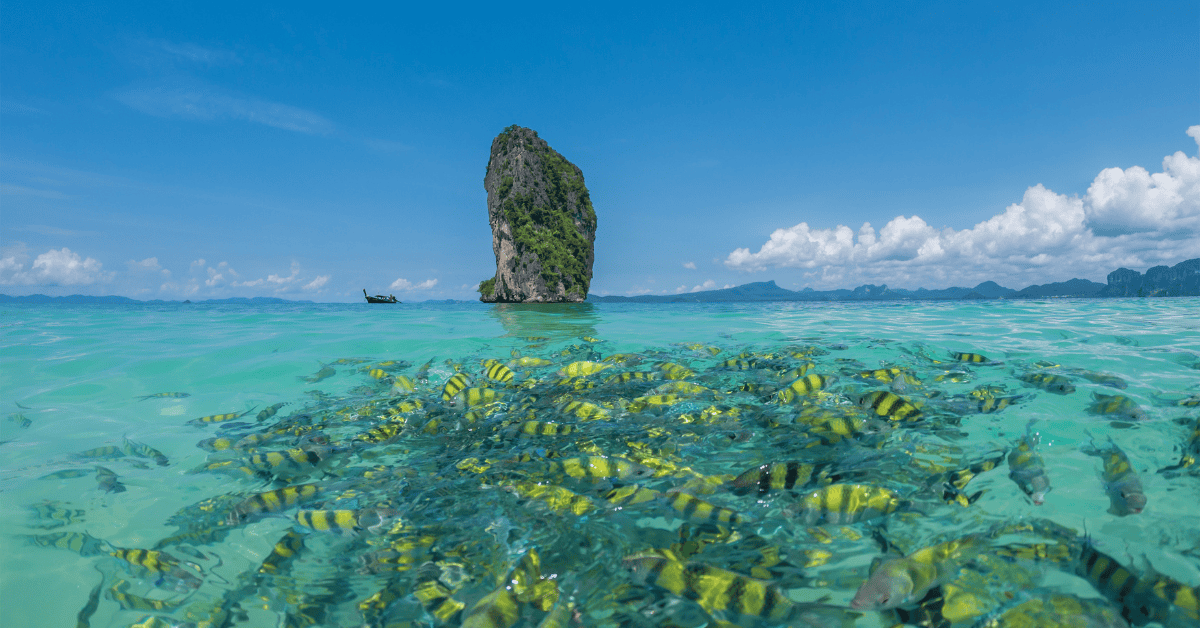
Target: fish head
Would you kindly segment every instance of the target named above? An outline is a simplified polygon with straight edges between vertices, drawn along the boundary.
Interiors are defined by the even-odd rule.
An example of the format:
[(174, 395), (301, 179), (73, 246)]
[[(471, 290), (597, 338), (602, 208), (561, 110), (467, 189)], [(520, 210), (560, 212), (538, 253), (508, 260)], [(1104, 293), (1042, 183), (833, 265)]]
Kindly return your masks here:
[(1070, 394), (1075, 392), (1076, 388), (1071, 382), (1057, 382), (1049, 387), (1049, 391), (1060, 394)]
[(1144, 493), (1139, 490), (1121, 489), (1115, 497), (1113, 507), (1110, 512), (1121, 515), (1130, 514), (1139, 514), (1145, 507), (1147, 503), (1147, 499)]
[(903, 604), (913, 591), (913, 583), (902, 562), (898, 560), (892, 560), (882, 564), (858, 590), (850, 603), (850, 608), (857, 610), (881, 610), (895, 608)]

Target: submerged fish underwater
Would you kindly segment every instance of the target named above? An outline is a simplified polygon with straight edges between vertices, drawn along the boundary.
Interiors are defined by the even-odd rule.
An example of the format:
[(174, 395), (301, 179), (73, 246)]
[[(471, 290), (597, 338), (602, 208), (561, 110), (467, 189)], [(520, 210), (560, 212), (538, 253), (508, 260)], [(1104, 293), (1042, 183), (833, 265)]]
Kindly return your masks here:
[[(1200, 626), (1200, 579), (1160, 574), (1134, 551), (1094, 541), (1080, 523), (1143, 520), (1150, 515), (1141, 482), (1163, 482), (1196, 496), (1199, 420), (1178, 422), (1184, 403), (1143, 408), (1129, 397), (1098, 392), (1125, 386), (1119, 375), (1061, 366), (1080, 379), (1024, 368), (1032, 359), (987, 346), (938, 347), (867, 340), (800, 338), (775, 343), (689, 342), (639, 348), (590, 332), (565, 340), (527, 333), (437, 359), (424, 355), (327, 360), (305, 385), (333, 378), (335, 365), (365, 364), (329, 381), (347, 384), (278, 402), (259, 398), (210, 409), (252, 408), (216, 414), (157, 417), (188, 435), (190, 452), (171, 450), (143, 433), (119, 446), (100, 439), (39, 466), (42, 485), (76, 486), (91, 510), (127, 508), (151, 524), (154, 535), (98, 526), (80, 504), (44, 501), (27, 505), (27, 545), (93, 565), (103, 582), (70, 598), (82, 621), (117, 626), (600, 627), (604, 628), (819, 627), (917, 625), (944, 628), (1055, 624), (1076, 615), (1084, 626)], [(174, 514), (149, 507), (151, 477), (212, 478)], [(1104, 469), (1086, 477), (1096, 498), (1078, 501), (1053, 472), (1056, 462), (1101, 459)], [(1104, 435), (1077, 447), (1058, 447), (1045, 426), (1064, 415)], [(1128, 441), (1152, 428), (1177, 451), (1154, 461)], [(1176, 558), (1200, 574), (1200, 548), (1185, 541), (1172, 548)], [(1137, 422), (1110, 430), (1096, 415)], [(207, 392), (188, 381), (186, 385), (207, 404)], [(1161, 473), (1137, 473), (1179, 460)], [(140, 398), (181, 398), (182, 393), (161, 393)]]

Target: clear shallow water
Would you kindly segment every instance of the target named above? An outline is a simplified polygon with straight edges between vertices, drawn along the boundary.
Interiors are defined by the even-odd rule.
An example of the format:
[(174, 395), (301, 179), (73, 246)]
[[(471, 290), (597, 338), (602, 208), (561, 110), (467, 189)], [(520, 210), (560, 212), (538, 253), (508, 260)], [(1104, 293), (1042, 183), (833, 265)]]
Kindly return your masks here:
[[(625, 482), (581, 483), (540, 470), (544, 462), (502, 462), (517, 455), (572, 457), (600, 452), (667, 466), (643, 485), (660, 492), (682, 488), (755, 519), (691, 558), (724, 569), (739, 563), (720, 548), (759, 534), (799, 566), (812, 549), (833, 551), (827, 562), (778, 579), (791, 600), (847, 605), (880, 551), (867, 523), (832, 527), (834, 542), (821, 544), (795, 517), (797, 498), (778, 493), (761, 500), (697, 484), (697, 476), (726, 479), (763, 463), (861, 456), (863, 447), (811, 445), (812, 434), (791, 421), (805, 407), (849, 410), (860, 392), (888, 389), (889, 384), (852, 377), (860, 370), (901, 365), (922, 382), (900, 391), (935, 419), (883, 431), (869, 427), (863, 441), (882, 455), (855, 466), (856, 482), (885, 486), (925, 505), (886, 517), (888, 537), (906, 552), (1005, 522), (1038, 517), (1091, 534), (1100, 548), (1130, 567), (1146, 563), (1191, 587), (1200, 584), (1200, 477), (1156, 473), (1177, 462), (1191, 428), (1175, 422), (1199, 413), (1171, 403), (1200, 391), (1200, 301), (1193, 299), (910, 304), (776, 304), (517, 306), (462, 305), (104, 306), (6, 306), (0, 310), (0, 433), (3, 474), (0, 478), (0, 625), (70, 625), (97, 583), (104, 583), (92, 626), (126, 626), (150, 614), (199, 621), (235, 607), (234, 625), (272, 625), (313, 605), (323, 608), (322, 625), (362, 626), (358, 603), (391, 583), (396, 593), (379, 620), (416, 626), (429, 619), (412, 595), (417, 569), (365, 573), (363, 559), (404, 534), (320, 533), (296, 525), (295, 508), (223, 530), (220, 540), (193, 539), (161, 546), (198, 575), (172, 579), (131, 568), (105, 551), (82, 552), (36, 546), (28, 536), (81, 531), (116, 548), (149, 548), (174, 535), (217, 527), (237, 499), (289, 483), (321, 482), (329, 491), (304, 507), (388, 508), (412, 533), (436, 538), (414, 561), (439, 561), (458, 599), (469, 605), (490, 591), (528, 548), (539, 548), (544, 569), (576, 588), (584, 624), (655, 623), (664, 612), (678, 625), (702, 625), (705, 613), (658, 588), (636, 587), (621, 558), (680, 540), (682, 518), (659, 500), (618, 511), (604, 505), (603, 493)], [(205, 464), (252, 454), (205, 451), (197, 443), (222, 433), (235, 439), (273, 427), (312, 426), (329, 438), (322, 469), (271, 485), (256, 477), (194, 471)], [(968, 492), (985, 491), (969, 508), (939, 502), (921, 487), (915, 465), (926, 461), (928, 474), (976, 462), (1015, 443), (1032, 418), (1053, 489), (1038, 507), (1009, 479), (1006, 463), (972, 480)], [(440, 398), (456, 363), (482, 387), (481, 359), (511, 360), (513, 351), (552, 360), (552, 366), (515, 370), (525, 389), (506, 390), (506, 407), (472, 423)], [(409, 363), (389, 374), (409, 376), (432, 359), (427, 381), (410, 396), (426, 403), (391, 442), (369, 444), (355, 437), (382, 423), (389, 388), (363, 371), (387, 359)], [(1123, 518), (1109, 513), (1098, 460), (1079, 451), (1091, 434), (1101, 444), (1110, 436), (1130, 458), (1149, 498), (1146, 511)], [(623, 386), (602, 383), (614, 371), (654, 372), (667, 360), (696, 371), (688, 379), (720, 393), (685, 394), (673, 404), (629, 409), (628, 402), (671, 380)], [(765, 392), (727, 394), (743, 383), (784, 386), (772, 372), (809, 362), (813, 373), (839, 376), (824, 393), (780, 406)], [(514, 494), (517, 483), (535, 479), (571, 488), (599, 505), (585, 516), (553, 512), (542, 503)], [(981, 386), (1000, 386), (1025, 399), (999, 413), (955, 415), (939, 408)], [(516, 439), (506, 436), (526, 394), (536, 394), (533, 417), (575, 426), (571, 436)], [(576, 360), (601, 360), (622, 352), (638, 358), (588, 378), (596, 389), (555, 386), (557, 370)], [(305, 532), (306, 549), (279, 576), (252, 577), (274, 544), (289, 528)], [(1136, 423), (1091, 414), (1092, 393), (1126, 395), (1147, 413)], [(123, 447), (125, 438), (165, 454), (167, 467), (146, 458), (78, 459), (79, 453), (105, 446)], [(1065, 396), (1022, 385), (1015, 376), (1028, 371), (1063, 373), (1077, 389)], [(1032, 568), (1047, 587), (1098, 598), (1087, 582), (1053, 568)], [(111, 587), (149, 598), (182, 602), (174, 613), (121, 608)], [(610, 417), (590, 421), (559, 412), (568, 396), (609, 406)], [(714, 369), (743, 351), (774, 355), (750, 372)], [(114, 471), (127, 490), (107, 493), (97, 487), (96, 464)], [(304, 382), (327, 364), (346, 357), (364, 359), (319, 382)], [(980, 353), (1004, 365), (962, 365), (947, 362), (954, 351)], [(196, 427), (194, 418), (254, 409), (236, 422)], [(1082, 370), (1119, 376), (1128, 384), (1124, 391), (1088, 381)], [(891, 625), (895, 616), (867, 611), (856, 625)], [(44, 503), (74, 514), (66, 523), (35, 511)], [(257, 411), (286, 401), (276, 416), (258, 424)], [(523, 605), (523, 622), (533, 626), (546, 614)], [(363, 480), (362, 472), (379, 464), (394, 475)], [(87, 472), (81, 478), (39, 479), (72, 468)], [(966, 381), (934, 380), (948, 370), (964, 372)], [(137, 398), (161, 392), (187, 392), (188, 398)], [(205, 510), (198, 502), (236, 495)], [(695, 421), (710, 406), (725, 414)], [(259, 451), (283, 451), (291, 442)]]

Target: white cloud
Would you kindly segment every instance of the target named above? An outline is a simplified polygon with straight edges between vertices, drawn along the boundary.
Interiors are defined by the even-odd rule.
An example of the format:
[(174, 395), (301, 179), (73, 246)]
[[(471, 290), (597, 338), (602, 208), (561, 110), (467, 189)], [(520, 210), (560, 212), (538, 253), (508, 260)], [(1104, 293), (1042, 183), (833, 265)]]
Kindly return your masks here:
[(689, 261), (683, 264), (683, 267), (689, 269), (694, 270), (697, 268), (694, 262)]
[(293, 261), (291, 265), (291, 274), (285, 277), (277, 274), (269, 274), (266, 281), (279, 285), (289, 284), (298, 278), (300, 270), (300, 266), (298, 262)]
[(64, 247), (60, 250), (52, 249), (36, 257), (27, 271), (24, 267), (28, 257), (22, 244), (20, 248), (12, 249), (0, 260), (0, 285), (32, 285), (59, 286), (88, 285), (110, 281), (115, 273), (103, 271), (101, 263), (90, 257), (86, 259)]
[(156, 273), (165, 278), (170, 276), (170, 271), (162, 267), (155, 256), (140, 261), (130, 260), (126, 262), (128, 270), (131, 274), (152, 273)]
[(317, 277), (302, 287), (302, 291), (315, 291), (320, 289), (328, 282), (332, 275), (322, 275)]
[(180, 118), (207, 121), (231, 119), (248, 121), (286, 130), (304, 133), (323, 135), (331, 133), (334, 129), (333, 123), (316, 113), (281, 103), (275, 103), (201, 84), (187, 84), (183, 85), (131, 88), (115, 93), (114, 98), (134, 109), (153, 116), (168, 118)]
[[(811, 269), (804, 276), (821, 288), (850, 287), (864, 282), (889, 283), (896, 287), (971, 285), (990, 278), (1015, 287), (1079, 277), (1103, 280), (1104, 274), (1120, 266), (1143, 266), (1175, 262), (1200, 256), (1200, 159), (1177, 152), (1163, 160), (1163, 172), (1151, 174), (1141, 167), (1104, 169), (1081, 198), (1058, 194), (1039, 184), (1027, 189), (1020, 203), (1011, 204), (1005, 211), (968, 229), (935, 229), (918, 216), (897, 216), (877, 232), (866, 222), (856, 232), (843, 224), (830, 229), (814, 229), (806, 222), (775, 231), (755, 254), (747, 248), (736, 248), (725, 260), (726, 267), (752, 272), (777, 267)], [(1189, 128), (1187, 133), (1200, 143), (1200, 125)]]
[[(204, 282), (207, 287), (214, 288), (219, 286), (226, 281), (226, 274), (235, 279), (240, 276), (227, 262), (222, 261), (215, 267), (208, 267), (206, 270), (207, 278)], [(230, 284), (235, 286), (242, 285), (235, 281)], [(195, 267), (195, 262), (192, 267)], [(203, 260), (198, 261), (203, 262)]]
[(404, 290), (426, 290), (432, 288), (438, 283), (438, 279), (430, 279), (414, 285), (406, 279), (402, 278), (398, 278), (389, 286), (389, 290), (403, 291)]
[(716, 285), (714, 281), (710, 279), (705, 281), (704, 283), (693, 287), (689, 292), (698, 292), (704, 290), (709, 290), (714, 289)]

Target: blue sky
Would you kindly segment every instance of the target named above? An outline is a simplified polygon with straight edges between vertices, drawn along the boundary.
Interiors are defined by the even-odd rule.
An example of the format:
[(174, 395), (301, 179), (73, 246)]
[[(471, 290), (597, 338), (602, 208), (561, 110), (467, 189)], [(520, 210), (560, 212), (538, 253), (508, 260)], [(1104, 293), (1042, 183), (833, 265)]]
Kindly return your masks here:
[(1200, 6), (1195, 3), (830, 3), (618, 5), (352, 5), (27, 2), (5, 1), (0, 35), (0, 293), (115, 294), (150, 300), (264, 295), (321, 301), (356, 301), (364, 288), (413, 300), (478, 297), (473, 287), (495, 270), (482, 181), (492, 138), (510, 123), (530, 127), (583, 170), (598, 216), (593, 294), (671, 293), (774, 279), (783, 287), (826, 289), (872, 283), (904, 288), (970, 286), (990, 278), (1012, 288), (1079, 277), (1100, 281), (1118, 265), (1138, 269), (1200, 257)]

